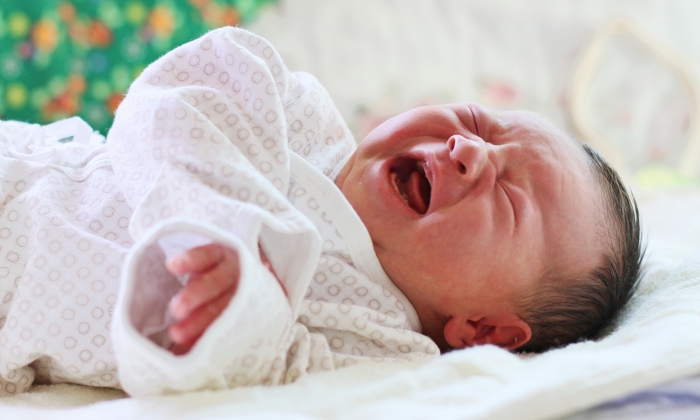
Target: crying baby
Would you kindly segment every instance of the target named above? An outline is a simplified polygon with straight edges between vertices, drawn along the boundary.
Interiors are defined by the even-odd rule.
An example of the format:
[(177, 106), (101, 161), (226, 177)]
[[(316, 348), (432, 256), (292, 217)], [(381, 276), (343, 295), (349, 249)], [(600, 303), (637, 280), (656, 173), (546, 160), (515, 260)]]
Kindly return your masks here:
[[(519, 351), (540, 351), (597, 336), (627, 301), (639, 274), (643, 254), (636, 203), (616, 172), (589, 146), (581, 144), (542, 117), (527, 111), (499, 111), (472, 103), (419, 107), (385, 121), (357, 145), (324, 88), (310, 74), (289, 72), (272, 46), (260, 37), (237, 28), (221, 28), (170, 52), (149, 66), (130, 88), (104, 146), (96, 142), (78, 165), (46, 164), (39, 172), (26, 170), (27, 185), (6, 203), (0, 226), (11, 230), (7, 245), (30, 237), (30, 247), (3, 246), (0, 253), (16, 252), (20, 261), (8, 266), (14, 275), (0, 279), (0, 289), (11, 295), (0, 303), (0, 395), (21, 392), (35, 380), (119, 387), (134, 395), (292, 382), (303, 375), (368, 361), (391, 362), (430, 358), (448, 350), (488, 344)], [(40, 223), (24, 223), (44, 205), (49, 210)], [(18, 164), (36, 169), (36, 159), (14, 157)], [(70, 153), (72, 145), (63, 145), (55, 153)]]

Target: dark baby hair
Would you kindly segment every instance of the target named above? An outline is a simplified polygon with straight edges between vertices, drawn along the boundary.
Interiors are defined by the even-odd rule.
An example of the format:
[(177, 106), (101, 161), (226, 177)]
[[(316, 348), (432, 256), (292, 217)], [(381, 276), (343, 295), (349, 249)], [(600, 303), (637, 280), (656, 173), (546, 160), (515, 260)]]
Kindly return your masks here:
[(643, 245), (637, 204), (631, 192), (625, 185), (615, 170), (590, 146), (579, 143), (588, 157), (591, 171), (602, 197), (602, 229), (607, 230), (602, 236), (607, 249), (597, 267), (584, 275), (564, 278), (555, 274), (547, 276), (540, 286), (523, 299), (522, 317), (532, 329), (532, 338), (517, 351), (538, 352), (595, 337), (613, 322), (620, 310), (629, 300), (640, 278), (645, 251)]

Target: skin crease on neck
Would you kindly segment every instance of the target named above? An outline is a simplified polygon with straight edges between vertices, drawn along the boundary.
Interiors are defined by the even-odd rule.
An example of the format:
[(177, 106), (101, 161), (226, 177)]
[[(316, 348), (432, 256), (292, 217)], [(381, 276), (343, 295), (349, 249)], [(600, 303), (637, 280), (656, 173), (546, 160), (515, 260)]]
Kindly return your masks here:
[(444, 350), (492, 343), (512, 351), (531, 339), (531, 329), (517, 312), (518, 299), (536, 286), (546, 273), (577, 274), (593, 268), (601, 255), (596, 210), (600, 200), (583, 150), (565, 133), (541, 116), (527, 111), (499, 111), (470, 103), (420, 107), (391, 118), (372, 131), (360, 144), (335, 181), (368, 229), (378, 258), (389, 277), (406, 296), (417, 311), (423, 331)]

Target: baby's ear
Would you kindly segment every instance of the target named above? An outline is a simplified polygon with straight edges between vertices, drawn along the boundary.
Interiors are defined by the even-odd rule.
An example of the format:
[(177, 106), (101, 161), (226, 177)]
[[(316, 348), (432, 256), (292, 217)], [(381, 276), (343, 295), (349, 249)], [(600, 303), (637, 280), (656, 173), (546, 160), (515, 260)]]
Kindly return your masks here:
[(514, 350), (528, 342), (532, 334), (529, 325), (516, 314), (505, 313), (487, 316), (472, 316), (464, 315), (454, 316), (445, 324), (444, 333), (446, 342), (454, 348), (463, 348), (477, 345), (492, 344), (510, 350)]

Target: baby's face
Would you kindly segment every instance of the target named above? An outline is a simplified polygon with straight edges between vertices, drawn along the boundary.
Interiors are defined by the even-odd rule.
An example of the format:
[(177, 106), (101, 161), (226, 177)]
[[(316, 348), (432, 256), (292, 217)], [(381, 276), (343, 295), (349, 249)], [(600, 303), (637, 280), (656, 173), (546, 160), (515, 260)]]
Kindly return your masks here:
[(452, 317), (477, 328), (477, 320), (492, 320), (496, 324), (505, 320), (520, 319), (515, 308), (517, 298), (533, 288), (545, 273), (572, 274), (594, 267), (600, 255), (596, 214), (599, 202), (598, 193), (588, 169), (586, 155), (574, 141), (544, 118), (526, 111), (495, 111), (476, 104), (454, 104), (417, 108), (388, 120), (368, 135), (337, 178), (336, 183), (362, 219), (371, 235), (376, 253), (384, 269), (417, 310), (424, 332), (443, 347), (463, 347), (480, 343), (448, 334), (446, 325)]

